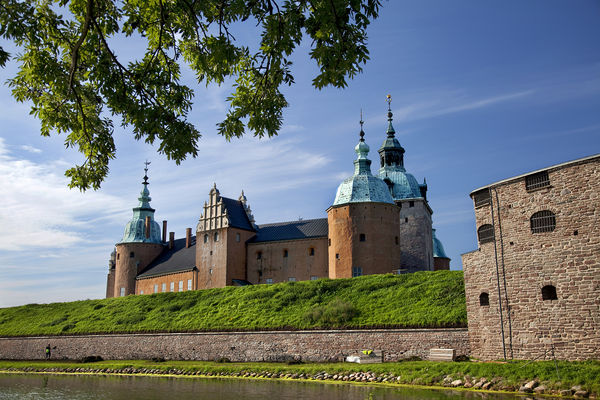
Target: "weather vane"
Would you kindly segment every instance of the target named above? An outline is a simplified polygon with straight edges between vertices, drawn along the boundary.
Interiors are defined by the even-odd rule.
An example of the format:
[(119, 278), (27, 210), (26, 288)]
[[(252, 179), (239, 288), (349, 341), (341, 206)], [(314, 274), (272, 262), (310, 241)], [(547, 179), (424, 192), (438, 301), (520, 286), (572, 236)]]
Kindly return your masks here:
[(144, 162), (145, 166), (144, 170), (145, 172), (144, 180), (143, 184), (148, 184), (148, 175), (147, 177), (148, 166), (152, 163), (147, 160)]

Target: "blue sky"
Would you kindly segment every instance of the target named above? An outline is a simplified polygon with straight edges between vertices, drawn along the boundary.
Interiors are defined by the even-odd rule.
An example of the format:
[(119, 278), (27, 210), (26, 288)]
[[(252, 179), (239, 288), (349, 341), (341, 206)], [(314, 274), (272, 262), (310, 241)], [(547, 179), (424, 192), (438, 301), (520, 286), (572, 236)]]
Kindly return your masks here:
[[(117, 159), (110, 164), (110, 174), (100, 190), (81, 193), (68, 189), (64, 171), (82, 157), (64, 146), (63, 136), (39, 137), (39, 122), (29, 115), (29, 105), (14, 102), (6, 85), (0, 85), (0, 307), (104, 297), (108, 259), (114, 245), (120, 240), (141, 188), (144, 160), (150, 160), (150, 190), (157, 221), (168, 220), (169, 229), (182, 238), (187, 227), (194, 227), (214, 181), (224, 196), (237, 197), (243, 188), (258, 223), (325, 217), (339, 183), (353, 172), (354, 148), (358, 139), (360, 108), (364, 113), (366, 138), (374, 168), (378, 163), (376, 151), (384, 140), (386, 124), (386, 94), (391, 94), (397, 136), (405, 149), (405, 166), (420, 182), (426, 177), (435, 226), (455, 269), (461, 269), (460, 254), (477, 248), (473, 207), (468, 194), (475, 188), (509, 177), (600, 152), (600, 1), (533, 0), (527, 1), (433, 0), (405, 1), (384, 1), (381, 16), (369, 29), (370, 61), (346, 89), (314, 90), (310, 84), (317, 68), (305, 57), (310, 44), (305, 42), (295, 58), (295, 85), (285, 90), (291, 107), (286, 109), (284, 126), (278, 137), (266, 141), (248, 137), (228, 143), (216, 133), (215, 124), (224, 118), (229, 87), (198, 87), (191, 119), (202, 133), (199, 156), (177, 166), (157, 153), (155, 147), (133, 140), (130, 129), (116, 128)], [(16, 72), (14, 63), (0, 71), (2, 83)], [(123, 51), (136, 46), (134, 42), (118, 44)], [(188, 71), (186, 77), (191, 83), (194, 74)]]

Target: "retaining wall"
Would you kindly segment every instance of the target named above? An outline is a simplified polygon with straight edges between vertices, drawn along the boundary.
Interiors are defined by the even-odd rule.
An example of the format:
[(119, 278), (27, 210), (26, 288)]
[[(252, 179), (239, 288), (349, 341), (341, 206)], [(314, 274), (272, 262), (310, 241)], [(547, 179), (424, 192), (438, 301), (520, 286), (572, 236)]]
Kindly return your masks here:
[(386, 361), (395, 361), (414, 356), (426, 359), (431, 348), (454, 348), (457, 355), (470, 354), (467, 329), (401, 329), (367, 330), (305, 331), (229, 332), (194, 333), (130, 334), (0, 338), (0, 359), (21, 359), (32, 360), (44, 358), (44, 351), (48, 343), (52, 348), (52, 359), (80, 359), (86, 356), (100, 356), (105, 359), (150, 359), (158, 356), (168, 360), (214, 360), (225, 357), (234, 362), (284, 361), (297, 360), (317, 362), (342, 361), (345, 356), (367, 349), (382, 350)]

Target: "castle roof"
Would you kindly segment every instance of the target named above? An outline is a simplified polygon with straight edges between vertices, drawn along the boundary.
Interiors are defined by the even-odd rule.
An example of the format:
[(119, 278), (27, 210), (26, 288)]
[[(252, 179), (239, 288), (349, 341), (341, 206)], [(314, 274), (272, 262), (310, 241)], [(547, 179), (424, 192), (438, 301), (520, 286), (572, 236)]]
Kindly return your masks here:
[(251, 231), (255, 230), (252, 224), (249, 220), (247, 213), (242, 202), (231, 198), (221, 197), (227, 211), (227, 215), (229, 219), (229, 226), (237, 228)]
[[(391, 193), (394, 200), (410, 199), (417, 198), (423, 198), (427, 187), (425, 183), (419, 184), (413, 175), (407, 172), (404, 166), (404, 156), (405, 150), (395, 136), (395, 131), (392, 124), (392, 120), (393, 114), (389, 105), (388, 108), (388, 127), (386, 132), (387, 136), (379, 150), (381, 165), (378, 175), (382, 179), (387, 183), (390, 188)], [(388, 96), (388, 104), (392, 101)]]
[[(140, 192), (139, 203), (137, 207), (133, 208), (133, 214), (132, 218), (127, 224), (125, 228), (123, 237), (120, 243), (130, 243), (134, 242), (145, 243), (161, 243), (160, 228), (158, 224), (154, 220), (154, 210), (150, 205), (151, 197), (147, 186), (149, 185), (147, 173), (149, 162), (146, 162), (146, 166), (142, 191)], [(148, 239), (145, 234), (145, 223), (146, 217), (150, 217), (150, 234)]]
[(318, 219), (304, 220), (259, 225), (256, 235), (248, 242), (264, 242), (288, 240), (307, 239), (309, 238), (328, 237), (328, 223), (327, 218), (322, 218)]
[(370, 167), (372, 161), (368, 159), (369, 147), (364, 140), (364, 132), (362, 129), (362, 120), (361, 123), (361, 130), (360, 134), (361, 138), (355, 149), (358, 158), (354, 161), (355, 169), (354, 175), (344, 180), (338, 187), (333, 205), (336, 206), (351, 203), (378, 202), (385, 203), (394, 203), (386, 183), (382, 180), (372, 175)]
[(190, 247), (185, 248), (186, 242), (185, 238), (175, 240), (172, 250), (166, 247), (158, 257), (141, 273), (137, 277), (137, 279), (141, 279), (176, 273), (189, 271), (195, 269), (196, 251), (196, 237), (192, 235)]
[(445, 258), (449, 259), (444, 250), (443, 246), (441, 242), (436, 236), (435, 231), (437, 230), (433, 229), (432, 228), (433, 248), (433, 257), (438, 258)]

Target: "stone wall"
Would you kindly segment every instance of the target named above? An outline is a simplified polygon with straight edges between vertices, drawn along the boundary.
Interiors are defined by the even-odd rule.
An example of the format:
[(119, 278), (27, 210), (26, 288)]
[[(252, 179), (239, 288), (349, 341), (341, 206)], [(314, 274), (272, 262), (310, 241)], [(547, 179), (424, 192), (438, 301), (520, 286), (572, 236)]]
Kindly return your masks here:
[(225, 357), (235, 362), (300, 360), (319, 362), (343, 360), (346, 355), (368, 349), (383, 350), (385, 361), (395, 361), (416, 355), (424, 359), (428, 356), (430, 348), (454, 348), (457, 355), (469, 354), (469, 347), (466, 329), (389, 329), (385, 330), (293, 331), (248, 332), (224, 333), (192, 333), (108, 335), (62, 336), (19, 338), (0, 338), (0, 359), (43, 359), (45, 347), (49, 344), (52, 348), (52, 359), (80, 359), (86, 356), (95, 355), (107, 359), (150, 359), (154, 357), (175, 360), (213, 360)]
[(399, 227), (401, 247), (401, 268), (409, 272), (424, 271), (434, 271), (432, 227), (432, 212), (427, 202), (423, 199), (408, 199), (395, 202), (400, 206), (400, 223)]
[[(559, 359), (599, 359), (600, 351), (600, 155), (590, 158), (548, 168), (549, 184), (532, 190), (526, 188), (526, 175), (487, 186), (491, 195), (490, 202), (475, 208), (477, 229), (486, 223), (494, 226), (494, 236), (491, 241), (480, 243), (479, 249), (463, 255), (463, 263), (470, 342), (473, 356), (484, 359), (499, 359), (504, 357), (521, 359), (552, 358), (552, 351)], [(550, 210), (555, 216), (555, 229), (547, 232), (532, 232), (530, 217), (541, 210)], [(543, 299), (542, 288), (551, 286), (556, 289), (556, 299)], [(488, 305), (479, 299), (487, 293)]]

